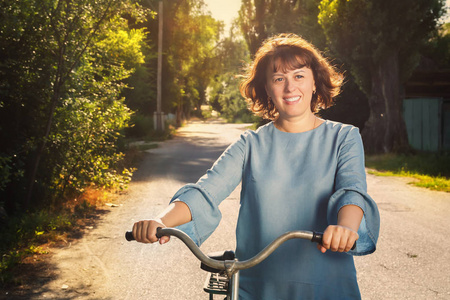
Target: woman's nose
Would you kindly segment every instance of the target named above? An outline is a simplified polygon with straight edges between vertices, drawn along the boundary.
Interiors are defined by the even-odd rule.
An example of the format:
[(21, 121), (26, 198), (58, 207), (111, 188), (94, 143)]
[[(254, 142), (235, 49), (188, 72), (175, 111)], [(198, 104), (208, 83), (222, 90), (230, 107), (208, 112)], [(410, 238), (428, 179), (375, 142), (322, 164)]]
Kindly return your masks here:
[(285, 90), (286, 92), (290, 92), (294, 90), (295, 89), (295, 85), (293, 80), (289, 79), (286, 79), (285, 82)]

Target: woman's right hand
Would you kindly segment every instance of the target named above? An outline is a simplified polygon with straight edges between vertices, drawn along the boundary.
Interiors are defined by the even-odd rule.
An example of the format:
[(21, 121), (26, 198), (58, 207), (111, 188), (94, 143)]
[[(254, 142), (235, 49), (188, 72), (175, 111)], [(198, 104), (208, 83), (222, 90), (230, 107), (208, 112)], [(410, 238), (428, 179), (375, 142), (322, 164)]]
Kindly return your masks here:
[(170, 239), (170, 237), (164, 236), (159, 239), (156, 236), (156, 232), (158, 227), (166, 228), (161, 219), (151, 219), (149, 220), (143, 220), (136, 222), (133, 226), (132, 232), (134, 237), (137, 242), (146, 243), (154, 243), (159, 240), (159, 244), (166, 244)]

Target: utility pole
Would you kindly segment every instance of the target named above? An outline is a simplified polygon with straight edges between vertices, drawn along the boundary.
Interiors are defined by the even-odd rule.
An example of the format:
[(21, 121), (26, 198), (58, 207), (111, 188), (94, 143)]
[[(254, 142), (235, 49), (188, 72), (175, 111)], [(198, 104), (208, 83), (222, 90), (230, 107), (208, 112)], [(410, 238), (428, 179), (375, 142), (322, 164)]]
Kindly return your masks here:
[(157, 131), (164, 131), (164, 122), (163, 118), (164, 114), (162, 111), (161, 98), (162, 90), (161, 92), (162, 80), (162, 54), (163, 32), (163, 1), (161, 0), (159, 2), (159, 7), (158, 16), (159, 20), (158, 35), (158, 54), (157, 77), (157, 110), (154, 114), (154, 120), (155, 126), (154, 126)]

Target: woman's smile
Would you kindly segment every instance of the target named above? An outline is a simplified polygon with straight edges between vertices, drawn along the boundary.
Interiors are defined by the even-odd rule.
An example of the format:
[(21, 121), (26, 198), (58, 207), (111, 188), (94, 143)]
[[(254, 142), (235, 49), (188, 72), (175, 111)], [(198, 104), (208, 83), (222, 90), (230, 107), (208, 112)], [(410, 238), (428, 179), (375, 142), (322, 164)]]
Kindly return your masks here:
[(288, 103), (286, 104), (295, 104), (299, 102), (300, 102), (301, 98), (300, 96), (293, 96), (295, 97), (284, 98), (284, 101)]

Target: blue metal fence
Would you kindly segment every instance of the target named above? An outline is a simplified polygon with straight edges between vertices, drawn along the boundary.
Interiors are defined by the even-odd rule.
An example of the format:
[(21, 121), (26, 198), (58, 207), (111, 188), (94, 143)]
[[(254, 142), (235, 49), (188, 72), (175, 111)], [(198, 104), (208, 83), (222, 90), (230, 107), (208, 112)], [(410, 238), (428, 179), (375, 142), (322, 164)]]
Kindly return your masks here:
[(410, 145), (415, 149), (424, 151), (435, 152), (443, 150), (450, 150), (450, 103), (442, 98), (411, 98), (403, 100), (403, 114), (405, 121)]

